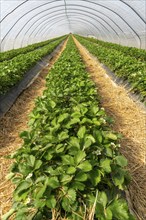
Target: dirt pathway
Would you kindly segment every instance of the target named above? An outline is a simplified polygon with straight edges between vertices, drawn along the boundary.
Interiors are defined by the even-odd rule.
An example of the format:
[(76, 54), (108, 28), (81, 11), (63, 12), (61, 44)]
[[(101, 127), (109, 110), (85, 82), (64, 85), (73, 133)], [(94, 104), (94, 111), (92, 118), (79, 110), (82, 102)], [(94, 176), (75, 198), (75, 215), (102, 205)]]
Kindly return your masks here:
[(67, 41), (66, 40), (60, 51), (55, 57), (49, 62), (49, 66), (44, 68), (38, 77), (29, 88), (22, 93), (13, 106), (8, 112), (0, 121), (0, 172), (1, 170), (0, 177), (0, 219), (3, 214), (4, 214), (10, 209), (12, 201), (12, 193), (15, 187), (11, 184), (12, 183), (4, 178), (8, 174), (12, 161), (5, 158), (3, 157), (10, 154), (20, 147), (22, 143), (22, 141), (19, 135), (20, 132), (27, 129), (27, 123), (29, 119), (29, 115), (33, 109), (35, 105), (35, 99), (39, 96), (41, 96), (45, 88), (45, 78), (48, 73), (48, 72), (59, 57), (64, 49), (65, 49)]
[(112, 127), (114, 130), (122, 134), (123, 138), (121, 142), (121, 151), (125, 156), (128, 160), (129, 163), (128, 168), (130, 172), (132, 177), (132, 181), (129, 187), (129, 192), (131, 201), (135, 212), (140, 219), (146, 219), (146, 139), (145, 141), (146, 133), (146, 112), (140, 107), (131, 99), (129, 98), (128, 93), (123, 87), (115, 84), (106, 73), (99, 63), (96, 58), (91, 55), (76, 39), (75, 42), (85, 63), (87, 70), (91, 75), (92, 78), (95, 82), (99, 91), (101, 98), (101, 104), (105, 109), (108, 115), (112, 116), (115, 122)]

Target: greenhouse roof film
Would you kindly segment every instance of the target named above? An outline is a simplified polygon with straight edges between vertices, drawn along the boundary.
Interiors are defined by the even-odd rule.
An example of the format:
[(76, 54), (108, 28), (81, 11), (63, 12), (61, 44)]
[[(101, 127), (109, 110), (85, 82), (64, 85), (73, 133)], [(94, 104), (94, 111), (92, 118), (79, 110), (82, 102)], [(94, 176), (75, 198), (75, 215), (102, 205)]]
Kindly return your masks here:
[(116, 43), (123, 45), (146, 49), (146, 45), (145, 41), (146, 37), (146, 0), (72, 0), (21, 0), (10, 0), (1, 0), (1, 51), (4, 51), (25, 46), (69, 33), (73, 33), (85, 36), (92, 36), (97, 38), (100, 40)]

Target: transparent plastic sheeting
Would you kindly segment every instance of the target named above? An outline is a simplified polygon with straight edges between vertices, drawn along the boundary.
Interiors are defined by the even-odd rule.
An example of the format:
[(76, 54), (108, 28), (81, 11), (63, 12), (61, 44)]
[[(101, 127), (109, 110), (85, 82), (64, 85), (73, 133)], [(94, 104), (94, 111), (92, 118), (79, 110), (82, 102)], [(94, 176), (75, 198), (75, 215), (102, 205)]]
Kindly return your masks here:
[(146, 37), (146, 0), (1, 0), (1, 52), (15, 48), (23, 47), (30, 44), (46, 40), (69, 33), (73, 33), (85, 36), (92, 36), (104, 41), (117, 43), (123, 45), (146, 49), (146, 45), (145, 41)]

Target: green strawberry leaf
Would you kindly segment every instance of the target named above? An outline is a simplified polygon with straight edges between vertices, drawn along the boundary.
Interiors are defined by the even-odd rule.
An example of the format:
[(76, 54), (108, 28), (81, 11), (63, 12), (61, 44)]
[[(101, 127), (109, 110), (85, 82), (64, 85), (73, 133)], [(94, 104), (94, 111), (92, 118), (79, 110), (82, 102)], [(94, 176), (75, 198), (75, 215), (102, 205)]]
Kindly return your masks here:
[(110, 173), (111, 172), (111, 168), (110, 163), (111, 165), (111, 160), (106, 158), (107, 159), (101, 159), (100, 162), (100, 167), (102, 167), (105, 172)]
[(112, 212), (114, 218), (121, 220), (129, 220), (128, 208), (127, 204), (124, 200), (120, 199), (118, 200), (114, 200), (110, 206), (109, 207)]
[(80, 172), (79, 171), (75, 177), (75, 180), (82, 182), (83, 182), (87, 180), (87, 174), (81, 171)]
[(86, 153), (83, 151), (77, 151), (76, 155), (75, 156), (75, 164), (77, 165), (82, 162), (85, 157), (86, 157)]
[(80, 127), (80, 129), (78, 131), (77, 136), (81, 139), (83, 139), (85, 135), (86, 131), (86, 127), (84, 126)]
[(127, 159), (123, 156), (116, 156), (115, 159), (116, 163), (120, 166), (123, 167), (127, 166)]
[(94, 170), (90, 172), (89, 176), (91, 181), (94, 187), (95, 186), (101, 181), (101, 172), (98, 170)]
[(57, 177), (49, 177), (51, 178), (48, 177), (47, 181), (47, 185), (54, 189), (58, 188), (60, 185), (59, 181)]
[(68, 168), (66, 172), (68, 174), (74, 174), (76, 172), (76, 168), (71, 166), (71, 167)]
[(82, 171), (87, 172), (91, 171), (92, 169), (92, 167), (90, 163), (88, 162), (90, 161), (84, 161), (84, 162), (78, 165), (78, 169), (79, 167)]
[(46, 202), (46, 206), (51, 209), (54, 209), (56, 205), (57, 202), (54, 195), (52, 195), (48, 197)]

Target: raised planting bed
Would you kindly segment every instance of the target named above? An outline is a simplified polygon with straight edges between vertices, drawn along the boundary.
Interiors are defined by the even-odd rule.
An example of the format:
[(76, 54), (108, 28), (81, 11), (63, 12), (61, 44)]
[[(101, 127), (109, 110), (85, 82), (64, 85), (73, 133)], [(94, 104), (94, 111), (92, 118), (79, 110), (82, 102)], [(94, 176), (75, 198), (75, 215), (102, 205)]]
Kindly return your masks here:
[(47, 55), (44, 57), (39, 61), (23, 76), (21, 81), (19, 82), (9, 90), (6, 94), (0, 95), (0, 117), (3, 117), (11, 107), (22, 92), (31, 85), (33, 81), (37, 78), (40, 72), (45, 66), (49, 65), (49, 61), (56, 55), (61, 48), (64, 43), (64, 41), (58, 45), (49, 55)]
[(50, 44), (40, 48), (40, 49), (29, 52), (25, 54), (21, 54), (8, 61), (3, 61), (5, 62), (0, 63), (0, 95), (5, 94), (15, 85), (20, 81), (21, 81), (24, 75), (39, 61), (45, 56), (53, 51), (64, 39), (64, 37), (51, 43)]
[(124, 191), (130, 179), (129, 175), (126, 169), (127, 162), (126, 158), (119, 153), (119, 135), (112, 131), (109, 126), (111, 119), (106, 114), (103, 108), (101, 108), (97, 90), (89, 75), (86, 71), (78, 51), (71, 37), (62, 55), (56, 63), (47, 77), (46, 82), (47, 87), (42, 97), (37, 99), (36, 106), (31, 114), (29, 124), (29, 130), (21, 133), (24, 143), (22, 147), (10, 157), (15, 159), (11, 172), (8, 177), (11, 178), (16, 187), (14, 192), (12, 209), (2, 218), (4, 220), (15, 212), (15, 220), (30, 219), (64, 219), (79, 220), (83, 219), (114, 220), (131, 220), (135, 219), (130, 213), (124, 195)]
[[(110, 70), (114, 72), (116, 76), (120, 77), (122, 80), (126, 80), (130, 83), (131, 87), (131, 90), (136, 93), (140, 94), (140, 100), (144, 102), (146, 98), (146, 62), (128, 55), (125, 55), (122, 51), (110, 48), (110, 47), (103, 46), (103, 45), (99, 43), (97, 44), (82, 37), (78, 36), (76, 36), (76, 37), (82, 45), (86, 47), (90, 53), (97, 57), (99, 61), (106, 65), (110, 68)], [(118, 44), (117, 47), (119, 46)]]
[(56, 40), (60, 40), (58, 39), (62, 38), (62, 35), (61, 37), (55, 38), (42, 42), (37, 43), (30, 45), (27, 46), (22, 48), (14, 49), (8, 51), (2, 52), (0, 52), (0, 62), (6, 61), (11, 59), (21, 54), (25, 54), (32, 51), (39, 49), (44, 46), (47, 45), (52, 42)]

